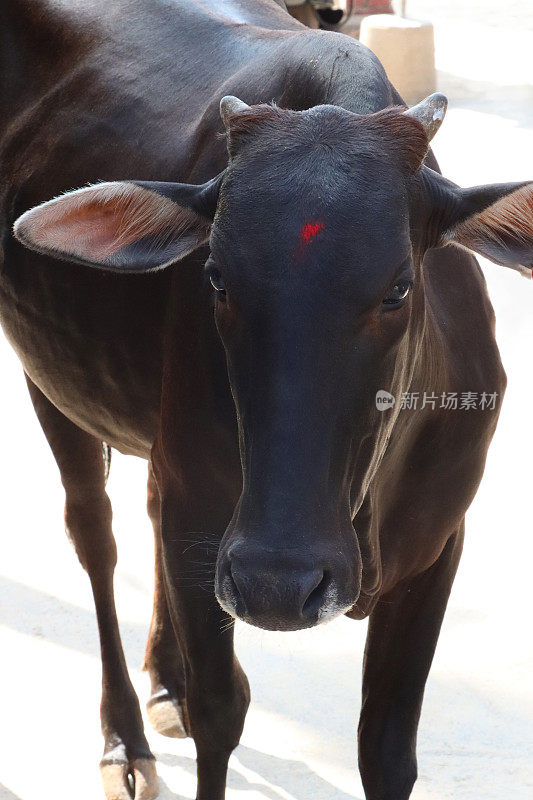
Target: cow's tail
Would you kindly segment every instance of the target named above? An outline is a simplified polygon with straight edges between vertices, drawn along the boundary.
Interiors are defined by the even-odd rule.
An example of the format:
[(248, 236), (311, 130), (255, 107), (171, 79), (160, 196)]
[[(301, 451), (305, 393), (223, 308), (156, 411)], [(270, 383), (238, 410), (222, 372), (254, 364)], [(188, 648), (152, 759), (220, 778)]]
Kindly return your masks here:
[(102, 454), (104, 463), (105, 479), (106, 485), (109, 476), (111, 464), (112, 449), (106, 442), (102, 442)]

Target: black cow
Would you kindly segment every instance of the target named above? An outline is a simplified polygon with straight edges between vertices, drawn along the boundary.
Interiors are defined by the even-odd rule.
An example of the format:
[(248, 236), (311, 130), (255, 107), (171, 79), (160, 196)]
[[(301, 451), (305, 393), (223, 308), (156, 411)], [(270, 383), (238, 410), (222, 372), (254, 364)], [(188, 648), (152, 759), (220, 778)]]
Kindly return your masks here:
[[(407, 800), (416, 777), (415, 741), (422, 696), (463, 540), (464, 516), (479, 484), (506, 382), (493, 332), (493, 314), (479, 267), (463, 246), (530, 274), (533, 257), (533, 183), (461, 189), (439, 175), (427, 145), (444, 116), (445, 100), (438, 94), (406, 113), (375, 56), (350, 37), (305, 29), (277, 1), (92, 0), (83, 4), (53, 0), (4, 0), (0, 39), (6, 79), (1, 90), (2, 254), (0, 297), (3, 328), (22, 361), (36, 411), (59, 465), (66, 492), (66, 527), (92, 583), (102, 646), (104, 755), (101, 766), (108, 800), (127, 797), (132, 777), (137, 800), (157, 793), (156, 771), (121, 648), (111, 584), (116, 556), (101, 442), (150, 461), (149, 510), (155, 529), (158, 580), (146, 664), (153, 684), (149, 715), (160, 732), (194, 737), (198, 761), (198, 800), (223, 800), (228, 757), (239, 740), (249, 699), (248, 684), (233, 650), (233, 616), (268, 629), (295, 630), (344, 614), (369, 620), (359, 738), (359, 761), (367, 800)], [(470, 391), (494, 398), (466, 414), (430, 403), (423, 408), (376, 407), (380, 389), (398, 398), (405, 392), (443, 396)]]

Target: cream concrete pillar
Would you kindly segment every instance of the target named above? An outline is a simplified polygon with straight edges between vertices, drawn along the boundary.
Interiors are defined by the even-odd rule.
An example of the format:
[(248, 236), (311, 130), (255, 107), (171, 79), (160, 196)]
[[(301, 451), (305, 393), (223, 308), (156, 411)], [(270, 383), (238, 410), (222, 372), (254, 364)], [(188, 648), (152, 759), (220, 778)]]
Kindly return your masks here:
[(292, 16), (307, 26), (311, 28), (317, 29), (319, 26), (318, 20), (313, 8), (307, 1), (302, 3), (287, 3), (287, 10)]
[(382, 63), (390, 80), (408, 105), (416, 103), (436, 90), (436, 81), (434, 51), (434, 29), (431, 23), (393, 15), (369, 15), (362, 20), (359, 40), (372, 50)]

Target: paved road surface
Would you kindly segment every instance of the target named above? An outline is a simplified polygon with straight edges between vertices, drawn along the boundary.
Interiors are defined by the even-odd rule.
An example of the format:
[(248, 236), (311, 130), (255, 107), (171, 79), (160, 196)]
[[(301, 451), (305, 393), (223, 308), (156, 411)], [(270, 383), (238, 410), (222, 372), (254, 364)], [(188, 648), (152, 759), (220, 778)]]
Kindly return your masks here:
[[(419, 737), (420, 777), (412, 800), (531, 800), (533, 789), (531, 600), (533, 551), (531, 512), (533, 450), (532, 407), (533, 284), (504, 269), (483, 263), (498, 319), (498, 338), (509, 377), (509, 388), (500, 425), (490, 453), (485, 479), (468, 517), (467, 543), (428, 686)], [(93, 800), (101, 796), (97, 763), (101, 746), (98, 715), (100, 668), (96, 628), (88, 582), (62, 532), (62, 492), (53, 461), (31, 409), (16, 357), (0, 340), (0, 362), (2, 367), (1, 484), (4, 490), (0, 544), (0, 641), (3, 677), (0, 683), (0, 799), (5, 800)], [(365, 624), (342, 619), (318, 630), (289, 635), (264, 633), (238, 625), (237, 650), (251, 680), (253, 699), (242, 742), (230, 764), (228, 800), (362, 800), (363, 794), (355, 769), (355, 736)], [(481, 22), (458, 1), (438, 4), (412, 1), (410, 11), (428, 18), (434, 4), (447, 8), (435, 13), (441, 87), (451, 95), (451, 109), (434, 147), (447, 176), (463, 185), (533, 177), (533, 133), (532, 16), (522, 18), (530, 3), (490, 3), (499, 15), (496, 22), (485, 11)], [(117, 597), (125, 647), (134, 682), (143, 701), (148, 695), (147, 677), (139, 670), (150, 616), (152, 588), (152, 550), (150, 528), (144, 512), (145, 465), (134, 459), (115, 456), (110, 483), (118, 544)], [(173, 741), (148, 732), (160, 765), (162, 800), (194, 798), (194, 750), (191, 742)]]

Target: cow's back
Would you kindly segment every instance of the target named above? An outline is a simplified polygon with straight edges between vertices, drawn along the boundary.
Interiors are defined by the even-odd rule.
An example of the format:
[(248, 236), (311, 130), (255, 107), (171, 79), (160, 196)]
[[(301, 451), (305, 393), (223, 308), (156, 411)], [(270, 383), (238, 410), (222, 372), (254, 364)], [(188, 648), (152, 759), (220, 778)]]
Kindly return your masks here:
[[(162, 366), (168, 334), (169, 298), (181, 297), (182, 306), (204, 315), (211, 325), (210, 304), (200, 304), (201, 279), (190, 281), (191, 270), (201, 277), (200, 266), (206, 255), (203, 249), (161, 275), (147, 277), (106, 275), (78, 265), (62, 263), (25, 250), (9, 235), (12, 222), (27, 209), (62, 192), (97, 181), (125, 179), (202, 182), (224, 168), (227, 158), (218, 106), (223, 94), (238, 94), (250, 103), (274, 100), (293, 108), (304, 108), (329, 100), (363, 112), (383, 107), (391, 100), (389, 84), (378, 61), (354, 40), (326, 32), (310, 31), (292, 19), (275, 0), (254, 3), (231, 1), (98, 0), (61, 2), (9, 0), (15, 23), (1, 34), (9, 39), (10, 85), (5, 87), (0, 102), (12, 109), (0, 140), (0, 169), (3, 179), (0, 212), (3, 253), (0, 293), (2, 325), (30, 377), (72, 420), (124, 450), (146, 455), (155, 435), (158, 418)], [(38, 51), (37, 63), (30, 56), (34, 43)]]
[[(10, 235), (11, 224), (21, 212), (64, 191), (102, 180), (205, 180), (225, 165), (225, 143), (215, 135), (222, 129), (217, 110), (221, 84), (262, 55), (261, 44), (266, 36), (265, 52), (271, 52), (274, 32), (244, 25), (237, 18), (239, 3), (143, 2), (105, 2), (52, 4), (10, 0), (13, 26), (4, 30), (4, 51), (9, 57), (9, 85), (3, 86), (0, 106), (11, 109), (0, 138), (2, 261), (0, 292), (2, 325), (29, 375), (62, 410), (84, 427), (127, 451), (146, 454), (155, 434), (158, 412), (168, 300), (174, 292), (194, 291), (189, 280), (182, 282), (178, 273), (200, 266), (206, 254), (201, 251), (165, 274), (143, 277), (107, 275), (81, 266), (59, 262), (23, 249)], [(265, 15), (258, 3), (258, 21), (267, 26), (272, 15), (293, 22), (275, 4), (267, 3)], [(48, 44), (38, 68), (31, 58), (32, 47), (44, 49), (43, 36)], [(188, 298), (191, 309), (199, 301), (196, 296)]]

